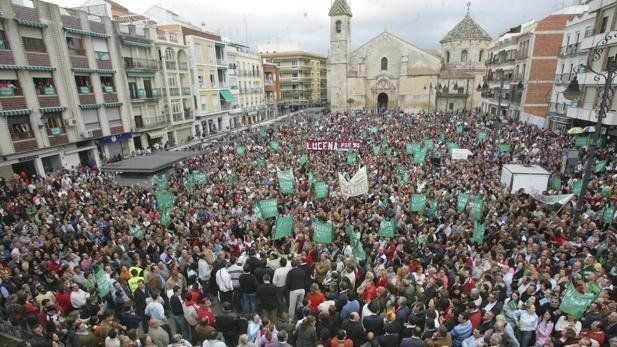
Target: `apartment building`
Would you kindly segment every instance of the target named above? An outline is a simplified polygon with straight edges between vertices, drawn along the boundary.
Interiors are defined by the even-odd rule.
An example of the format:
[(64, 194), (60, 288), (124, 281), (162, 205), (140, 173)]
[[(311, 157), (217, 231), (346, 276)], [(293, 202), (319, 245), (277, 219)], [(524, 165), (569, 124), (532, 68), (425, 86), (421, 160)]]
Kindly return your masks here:
[(40, 1), (24, 2), (20, 6), (8, 0), (0, 0), (0, 62), (0, 177), (10, 177), (14, 173), (38, 174), (43, 175), (62, 168), (78, 167), (85, 164), (96, 165), (118, 155), (128, 155), (133, 149), (132, 137), (125, 85), (118, 80), (123, 68), (111, 20), (106, 17), (91, 15), (84, 12), (61, 8), (56, 5)]
[[(601, 101), (604, 82), (603, 78), (596, 82), (594, 73), (585, 69), (582, 65), (591, 63), (591, 67), (594, 71), (606, 74), (608, 63), (613, 61), (617, 55), (617, 41), (614, 36), (603, 42), (607, 34), (616, 30), (617, 10), (617, 0), (593, 0), (586, 3), (586, 11), (567, 22), (563, 39), (561, 43), (560, 56), (556, 68), (555, 89), (551, 96), (551, 104), (549, 112), (552, 128), (561, 129), (566, 129), (572, 126), (585, 126), (594, 124), (597, 120), (597, 111)], [(613, 93), (609, 105), (609, 109), (603, 123), (609, 126), (617, 126), (617, 99)], [(569, 101), (562, 96), (569, 82), (576, 78), (581, 92), (579, 100)], [(604, 48), (599, 57), (594, 58), (593, 49), (600, 44)]]
[(483, 98), (483, 111), (510, 117), (543, 127), (547, 126), (549, 122), (547, 118), (555, 79), (555, 73), (565, 28), (567, 21), (584, 12), (586, 7), (582, 5), (574, 5), (559, 10), (538, 21), (531, 21), (510, 29), (496, 40), (489, 49), (489, 60), (487, 64), (488, 71), (485, 80), (488, 86), (482, 94)]
[(262, 64), (260, 56), (256, 52), (252, 52), (248, 46), (232, 42), (227, 42), (226, 49), (229, 67), (228, 74), (230, 89), (237, 100), (237, 110), (230, 111), (230, 121), (232, 128), (241, 125), (251, 125), (265, 120), (267, 115), (264, 93), (264, 81)]
[(262, 64), (264, 75), (264, 92), (265, 100), (267, 108), (267, 118), (275, 117), (278, 113), (278, 106), (280, 102), (281, 98), (281, 90), (280, 71), (277, 65), (272, 63), (263, 62)]
[(279, 49), (273, 45), (265, 45), (258, 48), (261, 55), (266, 61), (275, 64), (280, 69), (281, 83), (281, 96), (280, 107), (292, 110), (313, 105), (323, 104), (327, 104), (327, 86), (326, 82), (327, 58), (323, 56), (302, 50), (295, 46), (288, 47), (281, 44)]

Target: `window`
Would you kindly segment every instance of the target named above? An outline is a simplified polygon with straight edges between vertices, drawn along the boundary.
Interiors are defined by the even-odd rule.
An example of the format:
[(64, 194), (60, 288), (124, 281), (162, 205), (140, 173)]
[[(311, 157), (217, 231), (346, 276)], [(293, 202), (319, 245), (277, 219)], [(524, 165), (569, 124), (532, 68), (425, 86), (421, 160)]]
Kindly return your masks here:
[(76, 75), (75, 78), (77, 88), (79, 93), (82, 94), (88, 94), (92, 93), (90, 81), (90, 76), (88, 75)]
[(383, 71), (387, 71), (388, 69), (388, 59), (386, 57), (382, 57), (381, 60), (381, 70)]
[(34, 134), (30, 125), (29, 116), (18, 116), (14, 117), (7, 118), (7, 124), (8, 122), (10, 134), (13, 141), (17, 141), (30, 139), (34, 138)]
[(20, 87), (19, 80), (0, 80), (0, 97), (7, 96), (23, 95), (22, 94), (22, 90)]
[(602, 20), (600, 29), (600, 33), (602, 33), (606, 32), (608, 26), (608, 22), (609, 18), (608, 16), (604, 16)]
[(138, 93), (137, 83), (135, 82), (128, 82), (128, 85), (131, 99), (135, 99), (139, 98)]
[(115, 89), (114, 86), (114, 81), (113, 76), (101, 76), (100, 79), (104, 94), (105, 93), (113, 93)]
[(66, 39), (67, 45), (69, 52), (70, 55), (85, 55), (85, 52), (83, 44), (83, 39), (81, 38), (67, 36)]
[(85, 110), (81, 110), (82, 118), (86, 129), (89, 130), (99, 129), (100, 127), (98, 112), (96, 109), (87, 109)]
[(56, 90), (53, 78), (49, 77), (50, 78), (33, 78), (34, 85), (37, 92), (37, 95), (56, 95)]
[(165, 59), (168, 61), (175, 61), (175, 55), (173, 49), (169, 48), (168, 47), (165, 51)]
[(39, 52), (44, 53), (46, 52), (46, 48), (43, 40), (38, 38), (27, 37), (23, 36), (22, 39), (24, 46), (25, 51), (30, 52)]
[(7, 36), (5, 31), (3, 22), (0, 22), (0, 49), (10, 49), (10, 47)]
[(463, 50), (461, 53), (461, 56), (460, 61), (463, 62), (467, 62), (468, 54), (467, 50)]
[(122, 124), (120, 110), (120, 108), (116, 107), (112, 108), (106, 108), (106, 114), (109, 122), (111, 126), (117, 126)]
[(47, 119), (45, 124), (47, 129), (47, 136), (57, 136), (65, 133), (64, 125), (61, 113), (52, 113), (46, 115)]
[(483, 58), (484, 51), (482, 49), (481, 51), (480, 49), (479, 54), (478, 62), (482, 62)]
[(450, 61), (450, 52), (448, 51), (446, 51), (446, 63), (449, 63)]
[(342, 24), (340, 20), (337, 20), (335, 24), (336, 29), (336, 33), (341, 33), (342, 29)]

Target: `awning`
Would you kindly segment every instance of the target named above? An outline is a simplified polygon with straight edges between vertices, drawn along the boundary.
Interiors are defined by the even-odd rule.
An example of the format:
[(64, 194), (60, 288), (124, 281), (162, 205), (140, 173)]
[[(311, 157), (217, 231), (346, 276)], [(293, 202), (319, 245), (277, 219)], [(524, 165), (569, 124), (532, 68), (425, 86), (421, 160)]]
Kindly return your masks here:
[(72, 68), (72, 71), (75, 73), (90, 73), (109, 74), (114, 74), (115, 72), (115, 70), (111, 69), (100, 69), (82, 68)]
[(44, 114), (47, 113), (55, 113), (62, 112), (67, 109), (65, 108), (67, 107), (44, 107), (46, 108), (41, 108), (39, 109), (40, 113)]
[(115, 102), (113, 103), (104, 103), (103, 106), (107, 108), (119, 107), (122, 106), (122, 102)]
[(101, 104), (80, 104), (79, 107), (81, 109), (97, 109), (101, 107), (103, 105)]
[(0, 70), (17, 70), (38, 71), (55, 71), (55, 67), (43, 66), (26, 66), (16, 65), (4, 64), (0, 64)]
[(75, 34), (84, 36), (88, 36), (102, 38), (108, 38), (112, 36), (108, 34), (107, 34), (90, 31), (83, 30), (69, 27), (64, 27), (63, 29), (67, 32)]
[(227, 102), (231, 103), (235, 101), (235, 97), (234, 96), (229, 90), (224, 89), (220, 91), (220, 96)]
[(155, 76), (155, 73), (153, 72), (135, 71), (128, 71), (127, 73), (127, 77), (149, 77), (151, 78)]
[(162, 138), (164, 134), (164, 132), (159, 131), (157, 132), (148, 132), (147, 134), (150, 139), (153, 139)]
[(31, 21), (30, 20), (18, 19), (16, 17), (16, 22), (21, 25), (26, 26), (38, 28), (46, 28), (48, 25), (44, 23)]
[(0, 116), (12, 116), (27, 115), (31, 114), (32, 110), (30, 109), (15, 109), (11, 110), (0, 110)]
[(122, 38), (121, 40), (122, 44), (132, 46), (134, 46), (146, 48), (150, 48), (152, 45), (152, 43), (134, 40), (130, 39)]

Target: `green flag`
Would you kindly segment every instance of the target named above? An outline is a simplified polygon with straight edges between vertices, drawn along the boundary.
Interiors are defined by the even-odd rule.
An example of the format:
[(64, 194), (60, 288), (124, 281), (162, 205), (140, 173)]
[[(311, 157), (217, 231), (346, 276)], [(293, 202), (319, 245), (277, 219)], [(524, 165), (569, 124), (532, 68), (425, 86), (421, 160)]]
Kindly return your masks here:
[(259, 167), (264, 167), (265, 165), (265, 159), (260, 157), (256, 158), (256, 166)]
[(585, 147), (588, 145), (589, 141), (589, 136), (576, 136), (575, 139), (575, 146), (578, 147)]
[(186, 178), (184, 182), (186, 187), (190, 189), (191, 188), (196, 184), (194, 176), (191, 174)]
[(395, 224), (395, 220), (393, 219), (389, 221), (383, 219), (380, 224), (380, 227), (378, 232), (378, 236), (383, 237), (393, 237), (394, 235)]
[(370, 132), (374, 134), (376, 133), (378, 129), (376, 128), (378, 127), (373, 126), (372, 125), (369, 129)]
[(615, 213), (616, 209), (616, 206), (605, 206), (602, 211), (600, 219), (602, 224), (607, 225), (609, 225), (613, 223)]
[(502, 143), (503, 144), (498, 144), (499, 151), (503, 153), (506, 153), (510, 151), (511, 147), (511, 145), (510, 144)]
[(418, 212), (424, 210), (426, 206), (426, 194), (411, 194), (411, 198), (409, 204), (409, 210), (413, 212)]
[(103, 266), (99, 265), (96, 271), (94, 276), (97, 287), (97, 291), (100, 298), (102, 298), (106, 296), (110, 291), (110, 287), (109, 283), (110, 283), (107, 279), (106, 274), (103, 268)]
[(458, 125), (457, 127), (456, 125), (456, 132), (457, 134), (461, 134), (463, 131), (463, 127), (462, 125)]
[(470, 218), (475, 221), (481, 220), (482, 219), (483, 211), (483, 206), (484, 202), (480, 196), (478, 196), (472, 201), (471, 206)]
[(456, 143), (452, 142), (448, 142), (447, 145), (447, 149), (449, 154), (451, 154), (453, 149), (458, 149), (459, 147), (460, 146)]
[(573, 183), (573, 190), (574, 194), (580, 194), (580, 190), (581, 192), (583, 182), (582, 179), (575, 179)]
[(144, 238), (144, 234), (139, 224), (134, 226), (130, 226), (130, 232), (132, 236), (140, 240), (143, 240)]
[(269, 144), (269, 150), (272, 152), (278, 152), (280, 148), (280, 144), (276, 141), (270, 141)]
[(413, 151), (413, 145), (408, 143), (407, 145), (406, 143), (406, 146), (405, 150), (407, 155), (412, 155)]
[(157, 191), (167, 190), (168, 186), (168, 179), (166, 175), (159, 176), (155, 175), (154, 175), (151, 180), (152, 185), (154, 186)]
[(295, 183), (294, 179), (293, 170), (291, 169), (284, 171), (278, 170), (277, 174), (279, 186), (279, 192), (283, 194), (295, 194)]
[(323, 243), (327, 244), (332, 243), (333, 236), (332, 231), (333, 228), (330, 222), (325, 223), (315, 219), (313, 222), (313, 241), (316, 243)]
[(373, 155), (379, 155), (381, 151), (381, 147), (378, 145), (374, 146), (373, 147)]
[(469, 193), (460, 193), (458, 194), (457, 203), (457, 210), (460, 212), (466, 211), (465, 210), (470, 196)]
[(284, 237), (292, 236), (293, 224), (293, 217), (288, 215), (284, 215), (282, 216), (278, 216), (276, 220), (274, 240), (280, 239)]
[(413, 155), (414, 159), (415, 160), (413, 160), (415, 164), (422, 164), (425, 160), (426, 155), (427, 153), (427, 149), (425, 148), (421, 148), (419, 149), (414, 151)]
[(475, 221), (474, 224), (473, 234), (472, 239), (475, 243), (480, 244), (484, 243), (483, 242), (484, 237), (487, 225), (487, 223), (486, 222), (482, 223)]
[(386, 147), (386, 155), (387, 157), (391, 157), (392, 155), (392, 148), (388, 147), (387, 149)]
[(165, 225), (169, 225), (171, 222), (171, 218), (169, 213), (169, 209), (164, 209), (166, 210), (161, 211), (160, 222), (160, 224)]
[(486, 141), (488, 138), (488, 132), (483, 130), (478, 132), (477, 141), (479, 143)]
[(552, 190), (560, 191), (561, 189), (561, 183), (562, 185), (561, 179), (556, 176), (557, 175), (552, 175), (549, 184)]
[(424, 147), (428, 149), (433, 149), (434, 147), (434, 141), (430, 139), (425, 139), (424, 142)]
[(356, 153), (352, 151), (348, 151), (347, 154), (347, 164), (349, 165), (353, 165), (355, 164), (357, 159), (357, 155)]
[(258, 208), (260, 209), (263, 219), (271, 218), (272, 217), (276, 217), (278, 214), (278, 204), (277, 199), (266, 199), (258, 202)]
[(160, 211), (168, 209), (172, 207), (173, 207), (173, 194), (169, 192), (156, 192), (155, 196), (157, 203), (157, 207)]
[(408, 174), (406, 171), (402, 171), (399, 175), (398, 173), (397, 176), (399, 184), (407, 184), (409, 183)]
[(310, 188), (312, 189), (313, 185), (315, 182), (316, 181), (312, 171), (309, 171), (308, 175), (307, 176), (307, 180)]
[(262, 137), (262, 138), (267, 136), (267, 134), (265, 130), (260, 130), (259, 132), (259, 136)]
[(600, 160), (602, 161), (597, 161), (594, 166), (593, 171), (595, 173), (599, 173), (605, 171), (607, 164), (608, 161), (606, 160)]
[(206, 173), (202, 172), (193, 172), (193, 175), (195, 183), (203, 185), (207, 183), (207, 177)]
[(347, 225), (346, 228), (346, 232), (350, 239), (350, 244), (352, 247), (352, 253), (358, 260), (362, 260), (366, 259), (366, 254), (359, 239), (354, 230), (352, 225)]
[(607, 198), (608, 197), (612, 194), (612, 189), (609, 187), (602, 187), (601, 189), (601, 193), (603, 197)]
[(246, 147), (242, 145), (238, 145), (236, 148), (236, 153), (241, 156), (245, 154), (246, 150)]
[(597, 297), (594, 293), (587, 293), (581, 294), (570, 282), (567, 286), (560, 306), (559, 305), (559, 309), (566, 314), (571, 315), (578, 319), (583, 315), (589, 306)]
[(362, 118), (358, 117), (356, 117), (355, 120), (357, 122), (361, 122)]
[(316, 182), (313, 186), (316, 196), (317, 199), (323, 199), (327, 197), (328, 197), (328, 184), (325, 182)]
[(298, 160), (299, 165), (304, 166), (306, 164), (308, 160), (308, 156), (305, 154), (303, 154)]

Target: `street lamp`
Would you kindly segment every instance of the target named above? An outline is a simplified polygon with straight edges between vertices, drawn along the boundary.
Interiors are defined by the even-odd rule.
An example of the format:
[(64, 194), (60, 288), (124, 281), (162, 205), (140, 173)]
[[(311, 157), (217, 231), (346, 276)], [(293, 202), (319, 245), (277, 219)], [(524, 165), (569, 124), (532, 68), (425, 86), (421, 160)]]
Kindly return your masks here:
[[(591, 177), (593, 164), (596, 158), (596, 148), (603, 120), (609, 107), (609, 98), (612, 93), (611, 86), (616, 75), (617, 69), (617, 56), (612, 58), (608, 57), (608, 61), (606, 67), (606, 72), (595, 71), (592, 67), (593, 63), (599, 60), (604, 56), (603, 53), (609, 41), (616, 37), (607, 33), (603, 40), (597, 43), (591, 52), (592, 56), (591, 63), (587, 65), (581, 64), (582, 67), (594, 74), (594, 81), (599, 82), (604, 81), (604, 83), (601, 102), (597, 114), (597, 120), (591, 143), (589, 145), (589, 151), (582, 179), (582, 185), (578, 195), (573, 217), (572, 230), (576, 230), (579, 224), (581, 212), (584, 205), (587, 186)], [(565, 98), (572, 101), (577, 100), (580, 95), (580, 88), (576, 76), (569, 84), (567, 88), (563, 93)]]

